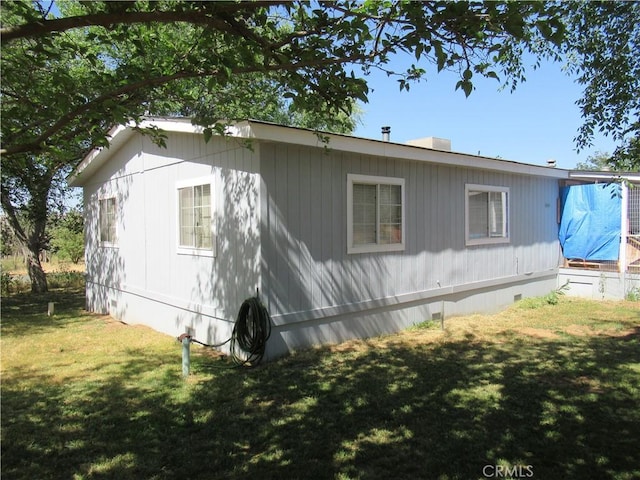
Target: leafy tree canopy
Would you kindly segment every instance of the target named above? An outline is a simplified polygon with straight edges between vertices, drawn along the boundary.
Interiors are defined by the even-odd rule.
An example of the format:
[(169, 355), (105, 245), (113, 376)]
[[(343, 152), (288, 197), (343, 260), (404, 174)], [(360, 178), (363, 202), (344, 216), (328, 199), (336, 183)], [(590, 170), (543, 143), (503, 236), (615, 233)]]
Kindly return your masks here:
[(640, 171), (640, 2), (613, 1), (609, 2), (584, 2), (576, 6), (569, 4), (567, 19), (567, 38), (563, 47), (570, 73), (576, 74), (578, 83), (584, 86), (583, 96), (576, 101), (581, 110), (584, 121), (576, 138), (577, 147), (590, 145), (595, 130), (611, 135), (621, 143), (608, 162), (610, 169), (621, 171)]
[(597, 152), (593, 155), (588, 157), (586, 162), (579, 162), (576, 166), (576, 170), (587, 170), (594, 171), (609, 170), (619, 172), (637, 172), (640, 168), (640, 137), (636, 136), (627, 139), (611, 154), (604, 152)]
[[(34, 252), (42, 243), (48, 200), (55, 200), (52, 188), (89, 148), (107, 144), (107, 131), (115, 124), (140, 121), (145, 115), (188, 115), (212, 132), (226, 121), (248, 117), (339, 131), (353, 129), (353, 109), (356, 101), (367, 101), (366, 73), (375, 68), (385, 71), (404, 89), (434, 70), (451, 69), (460, 75), (455, 88), (471, 95), (476, 77), (496, 78), (511, 89), (526, 79), (525, 57), (562, 61), (584, 87), (584, 96), (577, 100), (585, 121), (576, 138), (578, 148), (589, 145), (598, 129), (631, 146), (639, 131), (640, 73), (640, 2), (519, 2), (501, 1), (471, 2), (380, 0), (297, 1), (271, 0), (256, 2), (158, 0), (154, 1), (13, 1), (1, 2), (2, 76), (2, 206), (19, 238)], [(36, 230), (21, 233), (14, 209), (31, 201), (28, 211)], [(394, 71), (389, 60), (400, 54), (415, 60)], [(633, 168), (638, 166), (637, 158), (626, 156)]]
[(568, 59), (573, 71), (585, 86), (585, 96), (579, 100), (586, 122), (577, 139), (579, 145), (588, 145), (596, 128), (621, 138), (628, 133), (638, 115), (638, 43), (639, 5), (634, 2), (428, 2), (378, 1), (297, 2), (281, 1), (249, 2), (192, 2), (167, 0), (127, 2), (55, 2), (61, 15), (53, 17), (50, 3), (21, 1), (2, 3), (3, 81), (3, 155), (51, 153), (77, 158), (79, 152), (106, 142), (105, 133), (112, 124), (138, 120), (147, 113), (194, 113), (197, 121), (208, 126), (221, 119), (230, 120), (228, 104), (251, 105), (256, 97), (255, 78), (275, 84), (295, 112), (315, 112), (317, 118), (332, 119), (340, 112), (350, 113), (354, 100), (367, 101), (367, 80), (356, 75), (354, 66), (386, 69), (393, 54), (411, 52), (416, 62), (400, 71), (389, 71), (404, 89), (425, 75), (427, 65), (456, 70), (461, 75), (455, 87), (470, 95), (475, 76), (499, 78), (512, 87), (525, 79), (524, 52), (532, 52), (539, 58)]
[(615, 150), (610, 160), (609, 164), (619, 171), (625, 171), (629, 172), (640, 171), (640, 135), (636, 134), (637, 135), (625, 139), (622, 145)]
[[(188, 114), (206, 126), (239, 117), (248, 110), (231, 106), (260, 104), (263, 84), (278, 91), (294, 112), (313, 112), (327, 123), (319, 126), (334, 127), (329, 118), (348, 118), (355, 100), (367, 101), (367, 81), (354, 73), (354, 66), (386, 69), (392, 55), (410, 51), (417, 61), (401, 71), (389, 71), (404, 89), (426, 74), (426, 65), (458, 70), (460, 77), (456, 87), (468, 95), (472, 92), (474, 75), (499, 78), (512, 88), (525, 79), (524, 53), (568, 62), (569, 69), (585, 87), (584, 97), (577, 99), (585, 120), (576, 138), (578, 147), (589, 145), (596, 129), (620, 139), (637, 134), (640, 96), (640, 4), (634, 2), (412, 2), (382, 0), (322, 2), (190, 2), (184, 1), (84, 2), (56, 1), (60, 16), (54, 17), (49, 2), (14, 1), (2, 3), (3, 81), (3, 155), (51, 153), (77, 158), (80, 152), (106, 142), (105, 133), (112, 124), (138, 120), (145, 114)], [(266, 108), (260, 110), (267, 120), (274, 112)]]
[(594, 171), (598, 171), (605, 170), (610, 168), (609, 163), (611, 159), (611, 155), (608, 153), (599, 151), (594, 154), (588, 157), (585, 162), (580, 162), (575, 166), (576, 170)]
[(83, 217), (81, 211), (73, 209), (60, 216), (52, 221), (51, 236), (50, 242), (53, 252), (58, 254), (61, 258), (69, 260), (76, 264), (83, 258), (84, 251)]

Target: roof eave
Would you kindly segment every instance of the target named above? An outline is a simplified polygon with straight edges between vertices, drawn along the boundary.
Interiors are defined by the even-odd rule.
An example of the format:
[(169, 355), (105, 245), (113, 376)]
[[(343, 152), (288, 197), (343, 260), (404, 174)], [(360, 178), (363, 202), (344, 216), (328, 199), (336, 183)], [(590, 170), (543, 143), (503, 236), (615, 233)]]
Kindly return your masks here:
[[(478, 156), (463, 153), (446, 151), (379, 140), (368, 139), (339, 134), (319, 132), (308, 129), (289, 127), (261, 121), (247, 120), (228, 127), (227, 134), (239, 138), (290, 144), (379, 156), (468, 168), (482, 169), (502, 172), (564, 179), (568, 179), (570, 171), (562, 169)], [(113, 152), (117, 150), (133, 133), (134, 124), (116, 126), (109, 134), (110, 139), (108, 148), (101, 147), (93, 150), (79, 163), (67, 180), (70, 186), (82, 186), (87, 178), (109, 159)], [(189, 119), (149, 118), (138, 125), (142, 128), (154, 127), (168, 132), (202, 134), (205, 128), (192, 124)]]
[(633, 183), (640, 183), (640, 172), (624, 172), (602, 171), (604, 170), (597, 171), (577, 170), (569, 171), (569, 177), (572, 179), (587, 181), (595, 181), (616, 182), (623, 179)]
[(91, 150), (78, 164), (67, 178), (68, 185), (75, 187), (80, 187), (84, 185), (84, 179), (99, 168), (110, 157), (111, 153), (124, 143), (132, 134), (132, 129), (125, 125), (118, 125), (110, 130), (107, 134), (109, 142), (107, 147), (97, 147)]
[(558, 168), (528, 164), (461, 153), (434, 149), (410, 145), (338, 134), (319, 132), (315, 132), (311, 130), (288, 127), (253, 120), (244, 123), (248, 124), (239, 136), (246, 138), (324, 148), (335, 150), (431, 163), (469, 168), (473, 168), (528, 175), (567, 179), (569, 175), (568, 170)]
[(150, 118), (144, 120), (138, 124), (131, 122), (125, 125), (119, 125), (113, 128), (107, 133), (108, 143), (108, 147), (98, 147), (91, 150), (78, 164), (67, 178), (67, 183), (73, 187), (78, 187), (83, 186), (85, 177), (87, 178), (108, 160), (112, 154), (130, 138), (133, 134), (136, 126), (140, 128), (156, 128), (167, 132), (202, 134), (204, 129), (201, 127), (192, 124), (190, 119)]

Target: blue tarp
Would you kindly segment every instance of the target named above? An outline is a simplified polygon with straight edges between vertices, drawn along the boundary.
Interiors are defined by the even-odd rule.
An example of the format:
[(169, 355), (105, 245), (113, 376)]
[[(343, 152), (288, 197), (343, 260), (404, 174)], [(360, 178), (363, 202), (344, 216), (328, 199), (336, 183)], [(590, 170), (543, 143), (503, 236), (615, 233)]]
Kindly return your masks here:
[(562, 206), (562, 212), (559, 237), (565, 259), (600, 260), (618, 260), (619, 256), (621, 225), (621, 205), (620, 186), (616, 184), (592, 184), (566, 187), (561, 190)]

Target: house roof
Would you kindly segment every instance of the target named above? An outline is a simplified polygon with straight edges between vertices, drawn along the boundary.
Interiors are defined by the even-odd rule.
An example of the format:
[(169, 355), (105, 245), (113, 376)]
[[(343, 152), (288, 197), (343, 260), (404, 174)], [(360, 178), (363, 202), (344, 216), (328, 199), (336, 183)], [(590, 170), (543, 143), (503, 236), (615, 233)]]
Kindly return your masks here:
[[(410, 145), (333, 133), (319, 132), (309, 129), (291, 127), (255, 120), (248, 120), (229, 126), (226, 133), (230, 136), (245, 139), (323, 148), (327, 147), (332, 150), (438, 164), (512, 173), (565, 179), (569, 179), (569, 170), (552, 167), (521, 163), (513, 161)], [(135, 131), (133, 124), (116, 126), (109, 133), (109, 148), (100, 147), (93, 150), (82, 159), (68, 178), (68, 183), (72, 186), (81, 186), (124, 144), (132, 137)], [(182, 118), (150, 118), (143, 121), (140, 128), (154, 127), (167, 132), (203, 134), (203, 127), (192, 124), (190, 119)]]

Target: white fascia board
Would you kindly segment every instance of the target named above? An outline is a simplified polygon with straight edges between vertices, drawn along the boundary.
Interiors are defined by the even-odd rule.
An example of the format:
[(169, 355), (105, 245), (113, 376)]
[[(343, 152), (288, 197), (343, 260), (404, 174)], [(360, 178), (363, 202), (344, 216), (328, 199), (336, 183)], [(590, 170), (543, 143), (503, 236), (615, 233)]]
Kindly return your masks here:
[(118, 125), (110, 130), (107, 134), (109, 141), (109, 147), (100, 147), (92, 149), (78, 164), (67, 178), (68, 185), (74, 187), (79, 187), (84, 185), (84, 180), (90, 176), (95, 171), (110, 157), (112, 152), (120, 147), (132, 135), (132, 130), (128, 126), (122, 125)]
[[(192, 124), (191, 120), (186, 118), (150, 118), (142, 121), (139, 125), (140, 128), (156, 128), (164, 131), (176, 133), (185, 133), (202, 134), (204, 130), (204, 127)], [(135, 123), (131, 122), (127, 125), (130, 127), (135, 127)]]
[[(130, 122), (125, 125), (119, 125), (111, 129), (107, 134), (109, 143), (108, 147), (99, 147), (92, 150), (86, 155), (74, 169), (67, 179), (67, 183), (73, 187), (83, 186), (86, 179), (109, 159), (111, 155), (133, 135), (136, 122)], [(137, 125), (140, 128), (156, 128), (162, 131), (180, 133), (203, 134), (203, 127), (192, 124), (190, 119), (151, 118), (144, 120)]]
[(616, 182), (623, 179), (633, 183), (640, 183), (640, 173), (636, 172), (622, 172), (600, 171), (570, 171), (570, 178), (580, 180), (593, 181)]

